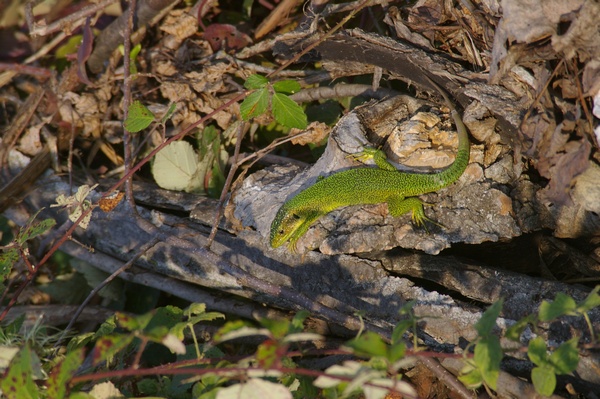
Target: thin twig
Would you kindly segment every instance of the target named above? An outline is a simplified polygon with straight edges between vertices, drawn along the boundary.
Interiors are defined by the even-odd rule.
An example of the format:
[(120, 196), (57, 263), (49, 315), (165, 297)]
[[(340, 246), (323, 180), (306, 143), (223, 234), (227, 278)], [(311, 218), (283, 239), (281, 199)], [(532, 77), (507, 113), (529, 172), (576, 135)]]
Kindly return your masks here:
[(32, 8), (33, 8), (34, 1), (27, 2), (25, 9), (25, 14), (31, 37), (40, 36), (45, 36), (60, 30), (67, 29), (72, 31), (84, 23), (86, 18), (87, 17), (118, 1), (116, 0), (103, 0), (102, 2), (85, 7), (78, 11), (68, 15), (48, 25), (42, 24), (37, 24), (34, 19)]
[(240, 152), (241, 144), (244, 134), (247, 130), (248, 122), (244, 122), (239, 125), (236, 140), (236, 144), (234, 150), (233, 161), (220, 196), (217, 208), (217, 213), (207, 241), (207, 249), (210, 247), (217, 233), (220, 220), (223, 213), (223, 208), (234, 176), (237, 170), (238, 163), (237, 162)]

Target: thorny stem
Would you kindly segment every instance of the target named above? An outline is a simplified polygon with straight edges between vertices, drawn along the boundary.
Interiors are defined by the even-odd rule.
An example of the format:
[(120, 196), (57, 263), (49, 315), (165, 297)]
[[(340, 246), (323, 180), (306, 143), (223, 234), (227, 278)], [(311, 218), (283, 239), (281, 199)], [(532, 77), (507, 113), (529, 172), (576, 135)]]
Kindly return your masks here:
[[(136, 6), (136, 0), (129, 0), (129, 6), (127, 10), (127, 22), (124, 34), (124, 50), (123, 65), (124, 69), (123, 96), (124, 121), (128, 118), (129, 107), (131, 100), (131, 83), (130, 68), (131, 60), (130, 56), (131, 48), (131, 42), (130, 38), (133, 25), (133, 18)], [(123, 129), (124, 161), (124, 170), (127, 175), (132, 163), (132, 150), (131, 135), (127, 129)], [(125, 189), (126, 199), (130, 207), (132, 212), (136, 212), (135, 204), (133, 196), (132, 179), (132, 174), (125, 182)]]
[(24, 249), (22, 247), (18, 249), (21, 257), (29, 270), (30, 275), (31, 274), (35, 273), (35, 269), (27, 257), (27, 256)]

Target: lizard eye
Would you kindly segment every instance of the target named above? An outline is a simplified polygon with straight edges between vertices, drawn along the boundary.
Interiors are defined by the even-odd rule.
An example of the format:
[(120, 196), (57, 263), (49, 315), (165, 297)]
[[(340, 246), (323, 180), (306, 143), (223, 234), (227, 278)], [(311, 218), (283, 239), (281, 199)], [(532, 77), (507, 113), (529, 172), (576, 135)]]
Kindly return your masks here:
[(281, 235), (285, 234), (284, 233), (284, 230), (279, 230), (278, 234), (279, 233)]
[(293, 216), (296, 220), (300, 219), (300, 216), (296, 214), (293, 214)]

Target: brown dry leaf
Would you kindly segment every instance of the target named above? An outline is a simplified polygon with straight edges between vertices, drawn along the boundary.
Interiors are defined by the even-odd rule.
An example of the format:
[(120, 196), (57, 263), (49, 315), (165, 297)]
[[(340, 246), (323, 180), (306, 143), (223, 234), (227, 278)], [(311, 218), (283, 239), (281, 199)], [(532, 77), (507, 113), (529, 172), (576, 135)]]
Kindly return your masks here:
[[(600, 60), (592, 60), (587, 63), (584, 69), (582, 79), (582, 83), (584, 92), (593, 97), (600, 94)], [(596, 112), (596, 117), (600, 118), (600, 110)], [(600, 99), (595, 99), (598, 107), (600, 107), (600, 105), (598, 102)]]
[(161, 24), (160, 29), (165, 32), (175, 37), (179, 41), (181, 42), (187, 38), (194, 35), (198, 30), (198, 22), (197, 18), (189, 14), (184, 10), (173, 10), (165, 19), (164, 23)]
[(98, 100), (93, 94), (88, 93), (84, 93), (80, 95), (72, 92), (68, 92), (63, 95), (59, 106), (59, 110), (62, 120), (83, 129), (82, 135), (87, 136), (101, 131), (101, 116), (106, 110), (106, 103)]
[[(305, 130), (305, 133), (296, 138), (291, 139), (292, 144), (304, 145), (314, 143), (319, 143), (330, 133), (331, 129), (329, 126), (324, 123), (320, 122), (311, 122)], [(301, 131), (298, 129), (292, 129), (290, 134), (295, 134)]]
[(160, 86), (161, 95), (165, 98), (172, 102), (178, 102), (186, 100), (191, 101), (196, 100), (196, 96), (193, 92), (189, 84), (178, 81), (164, 81)]
[(33, 156), (37, 154), (41, 149), (42, 145), (40, 137), (40, 130), (46, 125), (52, 121), (52, 117), (46, 117), (40, 122), (27, 128), (25, 133), (19, 142), (19, 146), (18, 147), (19, 151), (27, 155)]
[(195, 107), (194, 102), (187, 102), (185, 106), (180, 107), (177, 112), (175, 112), (171, 118), (171, 122), (176, 126), (186, 126), (197, 122), (202, 117), (195, 111)]
[(502, 2), (504, 15), (503, 16), (500, 30), (504, 30), (509, 37), (519, 42), (526, 43), (530, 43), (557, 33), (559, 24), (563, 16), (580, 8), (584, 0), (510, 0)]
[(564, 53), (567, 59), (572, 58), (579, 54), (580, 58), (582, 53), (594, 59), (600, 59), (600, 31), (597, 26), (600, 20), (600, 2), (587, 0), (582, 3), (581, 8), (571, 8), (568, 13), (563, 7), (571, 2), (573, 6), (581, 1), (571, 1), (559, 0), (559, 10), (566, 11), (562, 14), (556, 14), (560, 19), (560, 23), (565, 25), (569, 24), (567, 31), (563, 34), (559, 33), (552, 35), (552, 46), (557, 53)]
[(233, 66), (226, 63), (219, 63), (214, 65), (204, 65), (201, 71), (194, 71), (186, 73), (185, 76), (197, 93), (207, 93), (214, 94), (218, 92), (226, 91), (225, 83), (223, 78), (226, 74), (234, 72)]
[[(509, 50), (506, 46), (521, 43), (527, 44), (535, 42), (551, 36), (553, 44), (558, 36), (561, 24), (565, 18), (569, 18), (570, 13), (576, 13), (587, 0), (507, 0), (502, 2), (503, 14), (495, 34), (490, 73), (490, 81), (495, 82), (515, 65), (519, 55), (511, 54), (513, 49)], [(597, 29), (597, 24), (593, 24), (589, 29)], [(500, 71), (500, 76), (495, 75)], [(509, 65), (501, 65), (505, 62)]]
[(240, 50), (253, 42), (250, 37), (244, 33), (238, 30), (235, 26), (228, 24), (221, 24), (215, 23), (207, 27), (204, 33), (204, 37), (210, 44), (214, 52), (219, 51), (223, 45), (226, 50)]
[[(203, 100), (195, 103), (194, 104), (197, 110), (203, 113), (207, 114), (212, 112), (216, 109), (223, 105), (224, 101), (217, 97), (211, 95), (206, 93), (199, 97)], [(212, 119), (216, 121), (218, 125), (221, 129), (226, 130), (230, 127), (233, 115), (232, 114), (233, 110), (238, 109), (237, 105), (229, 109), (222, 110), (213, 115)]]
[(178, 70), (176, 66), (169, 60), (160, 60), (152, 63), (153, 69), (153, 73), (154, 73), (160, 76), (164, 76), (169, 77), (177, 74)]
[(544, 170), (551, 178), (547, 186), (541, 191), (540, 195), (545, 199), (555, 204), (562, 205), (568, 205), (572, 203), (570, 195), (570, 190), (575, 178), (585, 171), (589, 165), (588, 161), (591, 150), (591, 145), (586, 138), (576, 141), (570, 141), (564, 144), (560, 151), (557, 151), (553, 156), (545, 158), (539, 163), (538, 170)]

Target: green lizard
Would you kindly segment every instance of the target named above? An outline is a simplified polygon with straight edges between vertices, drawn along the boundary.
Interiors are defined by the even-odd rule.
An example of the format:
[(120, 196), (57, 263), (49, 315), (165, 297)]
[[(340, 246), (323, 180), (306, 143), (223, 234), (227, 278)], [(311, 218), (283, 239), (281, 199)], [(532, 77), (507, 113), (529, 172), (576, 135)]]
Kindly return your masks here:
[(412, 220), (418, 226), (422, 226), (425, 221), (432, 221), (425, 216), (422, 201), (415, 196), (435, 191), (450, 185), (462, 175), (468, 163), (470, 155), (470, 145), (467, 130), (453, 104), (443, 90), (434, 83), (430, 81), (441, 93), (448, 105), (457, 128), (458, 138), (458, 146), (455, 161), (443, 171), (431, 174), (424, 174), (400, 172), (386, 160), (386, 156), (382, 151), (367, 147), (357, 158), (362, 160), (373, 158), (378, 168), (365, 167), (342, 171), (321, 179), (283, 204), (277, 213), (272, 223), (270, 233), (270, 244), (275, 249), (288, 241), (291, 252), (296, 252), (296, 244), (298, 240), (318, 218), (340, 207), (352, 205), (387, 203), (391, 216), (397, 217), (412, 210)]

